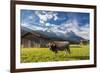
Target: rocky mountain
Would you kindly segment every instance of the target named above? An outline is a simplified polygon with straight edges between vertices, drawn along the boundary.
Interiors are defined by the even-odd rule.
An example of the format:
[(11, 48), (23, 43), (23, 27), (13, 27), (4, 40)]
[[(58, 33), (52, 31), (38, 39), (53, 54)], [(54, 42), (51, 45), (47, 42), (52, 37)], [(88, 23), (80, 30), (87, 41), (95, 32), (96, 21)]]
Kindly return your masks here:
[(40, 36), (45, 37), (49, 39), (58, 40), (64, 40), (74, 42), (79, 42), (84, 39), (85, 38), (83, 38), (79, 36), (73, 31), (68, 27), (70, 26), (63, 26), (65, 27), (58, 26), (46, 27), (40, 26), (42, 27), (38, 26), (34, 25), (35, 26), (29, 25), (21, 25), (21, 34), (22, 36), (26, 33), (28, 32), (33, 33), (39, 34)]

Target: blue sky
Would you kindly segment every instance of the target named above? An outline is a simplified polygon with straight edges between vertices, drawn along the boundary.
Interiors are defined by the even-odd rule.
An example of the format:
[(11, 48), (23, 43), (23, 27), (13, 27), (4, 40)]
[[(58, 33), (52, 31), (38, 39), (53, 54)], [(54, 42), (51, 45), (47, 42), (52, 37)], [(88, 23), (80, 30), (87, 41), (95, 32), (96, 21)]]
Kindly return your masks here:
[[(49, 29), (48, 27), (53, 27), (51, 28), (57, 27), (64, 27), (62, 28), (60, 29), (63, 29), (67, 31), (67, 29), (73, 31), (78, 35), (86, 38), (89, 38), (89, 32), (90, 20), (89, 22), (90, 18), (90, 14), (88, 13), (84, 13), (80, 12), (82, 13), (76, 12), (68, 12), (54, 11), (37, 10), (23, 10), (22, 8), (20, 15), (21, 13), (21, 19), (20, 21), (21, 25), (29, 25), (35, 27), (36, 25), (40, 31), (42, 27), (46, 27), (42, 29), (45, 29), (47, 27)], [(65, 29), (67, 28), (64, 28), (65, 27), (67, 27), (66, 26), (70, 28)], [(35, 30), (34, 28), (32, 29)]]
[(36, 25), (40, 24), (44, 25), (42, 24), (46, 25), (44, 24), (48, 23), (56, 25), (59, 25), (70, 20), (76, 20), (77, 21), (79, 26), (82, 26), (86, 24), (89, 24), (89, 13), (85, 13), (71, 12), (62, 12), (58, 11), (60, 12), (56, 11), (47, 11), (37, 10), (39, 11), (35, 10), (21, 10), (21, 24), (24, 23), (32, 24)]

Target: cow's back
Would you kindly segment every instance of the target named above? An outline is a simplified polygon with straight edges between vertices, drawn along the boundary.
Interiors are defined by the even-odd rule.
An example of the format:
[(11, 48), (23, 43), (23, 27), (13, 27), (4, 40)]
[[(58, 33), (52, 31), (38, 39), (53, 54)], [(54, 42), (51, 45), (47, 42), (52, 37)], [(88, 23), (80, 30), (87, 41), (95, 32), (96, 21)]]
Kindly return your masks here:
[(64, 42), (62, 41), (55, 41), (54, 44), (55, 42), (56, 46), (60, 47), (69, 45), (69, 42), (65, 41)]

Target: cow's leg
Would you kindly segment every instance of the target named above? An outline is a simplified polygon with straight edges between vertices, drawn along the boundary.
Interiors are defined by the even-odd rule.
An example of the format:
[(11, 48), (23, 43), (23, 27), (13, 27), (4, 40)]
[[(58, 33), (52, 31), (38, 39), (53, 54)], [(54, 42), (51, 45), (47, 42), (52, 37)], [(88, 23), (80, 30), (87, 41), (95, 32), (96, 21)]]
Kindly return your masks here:
[(71, 52), (70, 53), (70, 48), (67, 48), (68, 53), (70, 54)]
[(57, 56), (58, 50), (57, 52), (55, 49), (54, 54), (55, 52), (55, 59)]
[(70, 50), (69, 44), (67, 47), (66, 47), (69, 54), (71, 53)]
[(59, 51), (55, 50), (55, 54), (59, 53), (57, 52)]
[(65, 56), (67, 53), (67, 49), (65, 47)]

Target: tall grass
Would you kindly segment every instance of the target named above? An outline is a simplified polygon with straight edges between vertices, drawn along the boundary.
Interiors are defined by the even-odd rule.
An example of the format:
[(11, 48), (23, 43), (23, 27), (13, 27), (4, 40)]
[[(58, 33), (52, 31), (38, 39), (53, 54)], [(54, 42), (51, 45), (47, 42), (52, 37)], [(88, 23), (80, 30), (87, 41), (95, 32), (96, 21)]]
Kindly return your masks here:
[(41, 62), (56, 61), (61, 61), (76, 60), (85, 60), (89, 59), (89, 46), (86, 46), (86, 45), (82, 47), (81, 47), (77, 45), (72, 45), (70, 46), (71, 52), (71, 54), (67, 53), (66, 55), (65, 52), (66, 51), (60, 51), (56, 54), (53, 52), (48, 49), (50, 48), (21, 48), (21, 61), (22, 63), (26, 63), (29, 62), (27, 63), (32, 62)]

